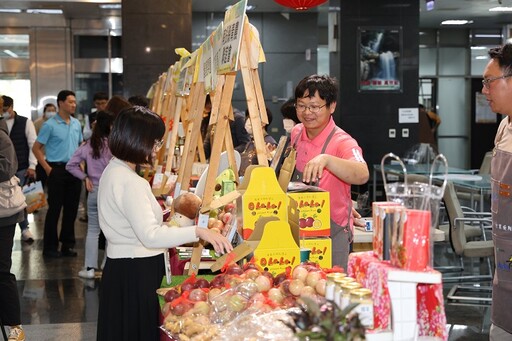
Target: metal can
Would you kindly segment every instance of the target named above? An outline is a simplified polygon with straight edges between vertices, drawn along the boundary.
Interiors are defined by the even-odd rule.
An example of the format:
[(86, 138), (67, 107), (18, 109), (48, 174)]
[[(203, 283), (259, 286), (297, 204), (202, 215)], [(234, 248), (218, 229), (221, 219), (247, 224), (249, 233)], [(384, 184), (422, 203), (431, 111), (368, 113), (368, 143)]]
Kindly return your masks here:
[(350, 291), (350, 303), (355, 303), (359, 304), (353, 310), (357, 312), (362, 325), (369, 329), (373, 329), (374, 321), (372, 290), (365, 288), (361, 288)]
[(325, 298), (328, 300), (334, 300), (334, 298), (335, 280), (338, 279), (345, 278), (347, 274), (343, 273), (328, 273), (326, 277), (326, 279)]
[(353, 282), (346, 282), (341, 285), (341, 293), (339, 301), (339, 307), (342, 309), (346, 308), (349, 305), (350, 301), (350, 295), (352, 290), (361, 288), (361, 284), (357, 282), (351, 281)]

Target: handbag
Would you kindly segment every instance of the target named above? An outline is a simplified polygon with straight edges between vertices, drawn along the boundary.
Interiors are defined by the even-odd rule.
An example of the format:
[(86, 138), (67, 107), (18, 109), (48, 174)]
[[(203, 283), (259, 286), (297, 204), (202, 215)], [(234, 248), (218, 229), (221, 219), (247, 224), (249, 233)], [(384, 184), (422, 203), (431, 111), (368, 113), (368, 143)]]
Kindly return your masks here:
[(42, 208), (46, 206), (47, 203), (44, 191), (43, 192), (42, 181), (36, 181), (23, 186), (23, 194), (25, 195), (27, 207), (27, 213), (31, 213)]
[(21, 211), (26, 207), (25, 198), (21, 189), (19, 185), (19, 180), (16, 176), (12, 176), (11, 179), (0, 183), (0, 218), (10, 217), (17, 213)]
[(283, 163), (280, 169), (278, 179), (281, 189), (285, 192), (287, 192), (288, 185), (291, 179), (295, 169), (296, 161), (296, 155), (297, 153), (296, 148), (296, 144), (298, 140), (302, 133), (302, 129), (301, 129), (295, 140), (288, 150), (288, 155), (284, 158)]
[(246, 145), (242, 153), (240, 154), (241, 158), (239, 170), (239, 176), (244, 176), (246, 168), (249, 166), (253, 164), (257, 164), (256, 150), (255, 146), (254, 141), (252, 138)]

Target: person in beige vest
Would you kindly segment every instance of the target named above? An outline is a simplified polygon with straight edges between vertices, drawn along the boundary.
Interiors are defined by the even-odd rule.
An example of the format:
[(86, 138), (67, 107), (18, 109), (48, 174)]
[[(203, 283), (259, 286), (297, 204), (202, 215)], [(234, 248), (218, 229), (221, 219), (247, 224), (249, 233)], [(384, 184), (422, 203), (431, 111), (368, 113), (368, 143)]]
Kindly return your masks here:
[(512, 311), (510, 307), (512, 303), (512, 159), (512, 103), (510, 99), (512, 95), (512, 44), (507, 44), (500, 47), (494, 48), (489, 51), (490, 60), (483, 73), (482, 90), (493, 112), (507, 115), (500, 124), (496, 135), (491, 164), (491, 187), (492, 235), (495, 251), (495, 271), (493, 281), (491, 316), (490, 340), (500, 341), (507, 340), (512, 340)]

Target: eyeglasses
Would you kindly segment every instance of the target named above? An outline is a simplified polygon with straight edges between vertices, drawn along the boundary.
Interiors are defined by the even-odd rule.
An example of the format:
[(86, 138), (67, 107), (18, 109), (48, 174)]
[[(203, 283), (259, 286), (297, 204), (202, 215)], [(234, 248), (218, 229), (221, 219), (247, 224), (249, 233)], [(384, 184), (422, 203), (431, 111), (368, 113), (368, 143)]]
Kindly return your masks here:
[(326, 106), (326, 104), (325, 104), (321, 106), (314, 105), (308, 106), (301, 104), (297, 104), (297, 103), (293, 106), (295, 106), (297, 112), (305, 112), (307, 108), (312, 113), (317, 113), (321, 110), (320, 109)]
[(164, 140), (162, 139), (160, 140), (155, 140), (155, 142), (154, 147), (155, 151), (159, 151), (162, 147), (164, 143)]
[(504, 79), (512, 76), (512, 73), (511, 75), (507, 75), (496, 77), (487, 78), (482, 80), (482, 84), (486, 89), (490, 89), (490, 83), (496, 80), (500, 79)]

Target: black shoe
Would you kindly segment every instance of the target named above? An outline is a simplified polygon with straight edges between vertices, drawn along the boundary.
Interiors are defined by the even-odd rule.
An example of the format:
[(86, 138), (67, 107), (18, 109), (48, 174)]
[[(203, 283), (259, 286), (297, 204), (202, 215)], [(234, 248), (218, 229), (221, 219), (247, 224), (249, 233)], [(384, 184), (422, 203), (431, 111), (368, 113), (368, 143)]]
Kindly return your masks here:
[(60, 258), (62, 256), (61, 253), (62, 252), (51, 250), (45, 250), (47, 251), (43, 251), (43, 256), (49, 258)]
[(78, 253), (71, 248), (66, 248), (68, 249), (61, 249), (61, 253), (63, 257), (76, 257)]

